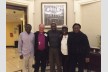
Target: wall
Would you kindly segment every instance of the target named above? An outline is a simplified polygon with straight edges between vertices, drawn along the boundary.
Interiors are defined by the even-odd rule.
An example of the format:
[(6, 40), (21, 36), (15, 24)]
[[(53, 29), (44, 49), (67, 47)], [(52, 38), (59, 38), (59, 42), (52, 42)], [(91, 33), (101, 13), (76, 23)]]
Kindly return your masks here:
[(87, 1), (82, 0), (80, 1), (75, 1), (75, 9), (74, 7), (75, 15), (75, 22), (80, 23), (82, 25), (82, 29), (81, 29), (88, 37), (90, 44), (91, 47), (96, 48), (100, 48), (98, 47), (99, 45), (99, 35), (101, 35), (101, 1), (99, 0), (85, 0)]
[(92, 3), (97, 2), (102, 0), (74, 0), (74, 6), (75, 18), (75, 22), (81, 23), (81, 5)]
[(81, 18), (82, 16), (81, 21), (82, 27), (82, 31), (88, 35), (89, 40), (92, 47), (98, 47), (98, 39), (99, 37), (97, 36), (101, 35), (101, 13), (100, 6), (100, 2), (95, 2), (95, 3), (84, 5), (81, 6), (81, 11), (82, 9), (81, 14), (82, 12), (81, 16), (82, 14)]
[[(38, 30), (38, 26), (41, 22), (41, 2), (67, 2), (67, 25), (69, 29), (70, 32), (72, 30), (72, 26), (74, 22), (74, 5), (73, 7), (74, 2), (73, 4), (74, 0), (35, 0), (35, 4), (34, 2), (35, 6), (35, 10), (34, 19), (34, 25), (35, 23), (34, 27), (35, 29), (33, 30), (37, 31)], [(46, 31), (48, 30), (47, 28)]]
[(7, 24), (6, 25), (6, 46), (14, 46), (14, 38), (12, 37), (10, 37), (10, 33), (13, 33), (13, 27), (14, 29), (13, 24), (9, 23)]
[(71, 28), (74, 22), (74, 10), (73, 12), (74, 8), (73, 4), (74, 0), (59, 0), (61, 1), (57, 0), (7, 0), (6, 2), (10, 4), (14, 4), (22, 6), (27, 6), (28, 8), (28, 15), (27, 13), (28, 17), (28, 24), (29, 22), (32, 26), (32, 32), (34, 32), (38, 30), (38, 26), (41, 22), (41, 2), (67, 2), (67, 18), (70, 18), (68, 19), (67, 20), (67, 24), (69, 28), (69, 31), (73, 30)]
[[(6, 22), (6, 46), (14, 46), (14, 41), (18, 40), (19, 35), (18, 26), (17, 28), (18, 24), (21, 24), (21, 22)], [(10, 37), (10, 33), (13, 33), (13, 37)]]
[[(100, 35), (101, 34), (100, 30), (101, 30), (100, 26), (101, 28), (100, 21), (100, 17), (99, 20), (97, 20), (97, 24), (95, 20), (94, 24), (95, 23), (94, 25), (93, 23), (94, 27), (98, 27), (96, 29), (92, 28), (94, 29), (90, 28), (92, 26), (88, 26), (92, 24), (88, 24), (87, 26), (89, 27), (89, 30), (85, 30), (87, 29), (86, 26), (86, 25), (82, 24), (82, 17), (81, 13), (82, 15), (81, 9), (82, 11), (81, 6), (82, 5), (86, 5), (84, 4), (88, 5), (87, 4), (89, 5), (91, 2), (91, 4), (95, 2), (100, 2), (100, 0), (8, 0), (5, 2), (15, 4), (25, 6), (29, 7), (28, 8), (28, 24), (29, 22), (32, 26), (33, 27), (32, 32), (34, 32), (38, 30), (38, 26), (41, 22), (41, 2), (67, 2), (67, 25), (69, 29), (70, 32), (72, 30), (72, 26), (74, 22), (81, 23), (79, 24), (83, 25), (82, 30), (86, 33), (89, 38), (90, 42), (90, 46), (93, 47), (98, 47), (97, 39), (97, 35)], [(92, 21), (88, 21), (87, 23), (94, 22)], [(94, 30), (92, 33), (89, 31)], [(99, 6), (98, 6), (99, 8), (101, 7)], [(47, 29), (46, 30), (47, 32)]]

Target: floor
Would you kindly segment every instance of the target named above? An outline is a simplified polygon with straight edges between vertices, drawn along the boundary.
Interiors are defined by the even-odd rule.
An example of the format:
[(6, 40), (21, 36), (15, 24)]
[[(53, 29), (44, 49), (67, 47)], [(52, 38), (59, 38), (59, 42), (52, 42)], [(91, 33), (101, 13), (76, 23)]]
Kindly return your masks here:
[[(22, 68), (22, 60), (19, 59), (19, 56), (17, 48), (7, 48), (6, 51), (6, 72), (21, 72)], [(47, 67), (46, 70), (46, 72), (50, 72), (49, 69), (49, 67)], [(86, 72), (87, 72), (87, 70), (83, 71)], [(93, 72), (95, 71), (90, 71)], [(75, 69), (77, 70), (79, 69)], [(78, 71), (76, 71), (76, 72), (77, 72)]]
[[(19, 59), (18, 51), (17, 51), (17, 48), (8, 48), (6, 49), (6, 72), (16, 72), (17, 71), (18, 72), (18, 70), (21, 70), (22, 69), (22, 60)], [(20, 71), (19, 72), (20, 72)]]
[[(7, 48), (6, 51), (6, 72), (21, 72), (22, 68), (22, 61), (19, 57), (18, 50), (17, 48)], [(49, 72), (49, 68), (48, 66), (46, 72)]]

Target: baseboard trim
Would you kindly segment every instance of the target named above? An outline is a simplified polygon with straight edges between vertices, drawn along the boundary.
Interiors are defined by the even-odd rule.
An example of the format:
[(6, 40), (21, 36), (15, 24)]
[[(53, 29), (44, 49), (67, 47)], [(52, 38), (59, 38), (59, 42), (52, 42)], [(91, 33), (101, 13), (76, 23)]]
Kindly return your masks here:
[(16, 46), (6, 46), (6, 48), (14, 48)]

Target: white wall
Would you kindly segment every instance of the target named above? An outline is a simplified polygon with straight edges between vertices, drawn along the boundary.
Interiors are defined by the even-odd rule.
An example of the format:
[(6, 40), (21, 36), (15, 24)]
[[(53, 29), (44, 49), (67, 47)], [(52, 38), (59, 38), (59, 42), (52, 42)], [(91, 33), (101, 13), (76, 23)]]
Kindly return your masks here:
[(19, 5), (22, 6), (26, 6), (28, 8), (27, 13), (28, 19), (28, 23), (32, 25), (32, 32), (34, 32), (34, 25), (35, 25), (33, 20), (34, 8), (34, 0), (6, 0), (6, 3), (11, 4)]
[[(69, 31), (72, 31), (72, 26), (74, 22), (74, 4), (73, 6), (74, 2), (73, 4), (74, 0), (35, 0), (35, 9), (34, 20), (35, 24), (34, 27), (36, 32), (38, 30), (38, 26), (41, 22), (41, 2), (67, 2), (67, 25), (69, 29)], [(46, 31), (47, 31), (47, 30), (46, 29)]]

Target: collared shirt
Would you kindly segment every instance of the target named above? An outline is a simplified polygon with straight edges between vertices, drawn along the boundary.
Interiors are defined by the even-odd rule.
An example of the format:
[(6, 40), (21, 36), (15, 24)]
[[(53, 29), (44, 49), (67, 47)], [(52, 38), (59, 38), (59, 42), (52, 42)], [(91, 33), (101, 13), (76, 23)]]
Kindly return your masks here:
[(18, 50), (20, 54), (21, 55), (25, 55), (23, 56), (30, 54), (34, 55), (34, 34), (32, 33), (28, 34), (27, 32), (22, 32), (20, 35), (18, 43)]
[(38, 38), (38, 50), (44, 50), (45, 46), (45, 38), (44, 33), (39, 33)]
[(63, 55), (68, 55), (68, 51), (67, 46), (68, 35), (65, 36), (64, 34), (61, 42), (61, 51)]

